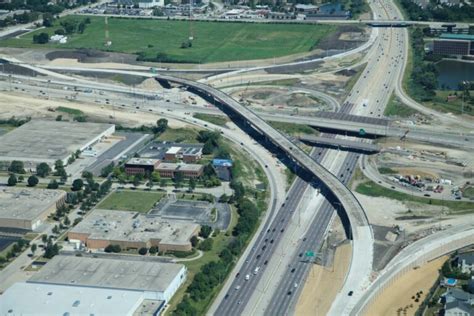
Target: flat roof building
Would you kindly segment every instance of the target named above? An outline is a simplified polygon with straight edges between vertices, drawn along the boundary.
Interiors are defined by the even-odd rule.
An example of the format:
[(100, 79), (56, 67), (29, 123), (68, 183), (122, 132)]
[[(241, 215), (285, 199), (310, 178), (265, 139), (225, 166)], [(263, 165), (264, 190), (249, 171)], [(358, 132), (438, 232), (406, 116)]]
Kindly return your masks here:
[(52, 213), (56, 211), (57, 207), (65, 203), (66, 196), (66, 192), (61, 190), (38, 189), (32, 188), (23, 188), (5, 187), (0, 189), (0, 227), (7, 228), (12, 228), (26, 230), (34, 230), (41, 225), (46, 218)]
[(474, 55), (474, 35), (464, 34), (453, 34), (450, 33), (446, 34), (441, 34), (440, 38), (433, 41), (433, 53), (439, 55), (450, 55), (463, 56)]
[(126, 174), (129, 175), (141, 174), (143, 175), (147, 173), (151, 173), (156, 169), (160, 162), (161, 161), (157, 159), (141, 158), (133, 158), (126, 162), (124, 166)]
[(165, 220), (147, 216), (137, 212), (106, 210), (96, 209), (88, 216), (67, 233), (70, 240), (79, 240), (85, 244), (89, 249), (102, 249), (110, 245), (119, 245), (124, 249), (157, 246), (160, 251), (190, 251), (192, 246), (190, 241), (191, 237), (198, 234), (200, 227), (198, 224), (188, 222), (171, 220)]
[(111, 135), (115, 132), (115, 126), (110, 124), (86, 123), (37, 120), (33, 120), (0, 137), (0, 161), (8, 161), (19, 160), (25, 162), (25, 168), (34, 170), (39, 162), (45, 162), (52, 166), (56, 160), (62, 160), (66, 166), (69, 157), (78, 150), (83, 151), (98, 142), (102, 139)]
[[(145, 300), (143, 292), (124, 290), (107, 289), (61, 285), (26, 283), (16, 283), (5, 291), (0, 297), (0, 315), (10, 316), (19, 315), (119, 315), (133, 316), (135, 312), (142, 308), (142, 304)], [(155, 311), (165, 302), (157, 301), (157, 307)]]
[(203, 165), (195, 164), (188, 164), (166, 163), (160, 163), (156, 169), (159, 173), (161, 177), (174, 178), (177, 172), (181, 172), (185, 178), (196, 178), (200, 177), (203, 173), (204, 167)]
[(202, 148), (190, 147), (186, 148), (183, 148), (182, 151), (182, 160), (186, 163), (194, 163), (198, 161), (202, 158)]
[(152, 261), (136, 260), (130, 259), (125, 256), (119, 256), (119, 258), (111, 258), (109, 257), (97, 258), (86, 256), (81, 257), (65, 255), (58, 255), (52, 259), (39, 271), (28, 280), (28, 283), (43, 284), (66, 285), (104, 289), (126, 290), (140, 292), (145, 294), (144, 298), (151, 300), (160, 300), (168, 302), (186, 278), (187, 272), (185, 266), (181, 264)]

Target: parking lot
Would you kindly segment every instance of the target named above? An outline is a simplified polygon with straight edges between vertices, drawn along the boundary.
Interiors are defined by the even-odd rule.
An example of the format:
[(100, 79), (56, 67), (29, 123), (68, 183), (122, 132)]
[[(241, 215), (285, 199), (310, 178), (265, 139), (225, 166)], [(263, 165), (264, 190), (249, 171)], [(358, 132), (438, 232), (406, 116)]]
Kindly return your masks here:
[[(172, 200), (165, 198), (160, 201), (149, 213), (149, 215), (172, 219), (192, 221), (201, 225), (207, 225), (222, 230), (226, 230), (230, 223), (231, 219), (231, 211), (229, 205), (221, 203), (217, 203), (213, 204), (205, 201), (181, 200)], [(212, 211), (215, 207), (217, 214), (217, 220), (212, 222)]]
[(161, 142), (153, 142), (148, 144), (144, 147), (138, 152), (141, 158), (149, 158), (163, 160), (167, 151), (172, 147), (181, 147), (182, 149), (191, 148), (202, 148), (202, 144), (191, 144), (181, 143)]
[(97, 159), (90, 165), (85, 169), (91, 172), (95, 175), (99, 175), (102, 169), (113, 161), (118, 159), (122, 156), (128, 153), (137, 148), (152, 136), (150, 135), (138, 133), (117, 133), (116, 136), (122, 136), (125, 138), (119, 142), (103, 153), (97, 157)]

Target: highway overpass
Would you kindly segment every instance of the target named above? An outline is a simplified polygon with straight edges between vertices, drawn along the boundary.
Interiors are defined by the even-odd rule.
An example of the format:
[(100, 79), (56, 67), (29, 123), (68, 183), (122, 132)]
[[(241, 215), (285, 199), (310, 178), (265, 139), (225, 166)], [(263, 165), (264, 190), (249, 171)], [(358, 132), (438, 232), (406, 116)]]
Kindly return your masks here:
[(340, 202), (347, 215), (351, 229), (352, 239), (358, 240), (358, 232), (360, 228), (369, 227), (368, 220), (362, 207), (351, 191), (334, 175), (329, 171), (310, 157), (310, 156), (275, 129), (251, 110), (238, 102), (223, 92), (202, 83), (164, 75), (156, 75), (156, 80), (161, 83), (169, 82), (182, 85), (188, 87), (204, 96), (216, 100), (233, 113), (237, 115), (246, 122), (254, 129), (265, 136), (269, 140), (303, 168), (321, 181)]
[(330, 138), (311, 135), (304, 135), (297, 138), (302, 141), (308, 143), (313, 144), (320, 147), (325, 147), (344, 150), (370, 154), (379, 152), (380, 148), (378, 145), (371, 143), (349, 140), (350, 139)]

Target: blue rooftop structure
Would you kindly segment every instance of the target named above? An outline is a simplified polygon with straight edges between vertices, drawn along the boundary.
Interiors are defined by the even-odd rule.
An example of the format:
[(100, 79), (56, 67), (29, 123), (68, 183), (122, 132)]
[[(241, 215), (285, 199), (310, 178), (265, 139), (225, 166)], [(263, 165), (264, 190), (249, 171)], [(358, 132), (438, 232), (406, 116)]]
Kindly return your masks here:
[(212, 163), (214, 167), (232, 167), (233, 163), (232, 160), (226, 159), (213, 159)]

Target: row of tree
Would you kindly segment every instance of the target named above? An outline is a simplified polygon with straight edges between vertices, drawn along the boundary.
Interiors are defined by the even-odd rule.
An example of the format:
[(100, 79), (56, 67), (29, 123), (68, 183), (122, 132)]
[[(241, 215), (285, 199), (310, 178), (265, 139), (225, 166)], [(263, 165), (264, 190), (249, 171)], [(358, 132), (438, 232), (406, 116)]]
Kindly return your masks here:
[[(241, 182), (235, 180), (230, 184), (234, 191), (234, 196), (230, 197), (220, 197), (222, 199), (234, 202), (237, 208), (239, 215), (238, 221), (232, 232), (233, 237), (228, 246), (219, 253), (219, 259), (208, 263), (201, 267), (200, 273), (198, 272), (189, 286), (186, 290), (186, 295), (173, 312), (173, 315), (184, 316), (192, 316), (197, 315), (201, 312), (195, 307), (200, 301), (208, 299), (213, 295), (215, 288), (223, 282), (232, 268), (234, 263), (243, 251), (251, 236), (257, 227), (260, 215), (260, 211), (256, 205), (251, 200), (246, 197), (246, 191)], [(199, 244), (200, 249), (206, 251), (212, 249), (213, 239), (208, 238)], [(210, 236), (212, 229), (209, 227), (201, 230), (201, 237)]]
[(431, 59), (432, 55), (426, 55), (424, 48), (424, 36), (422, 28), (416, 28), (410, 32), (413, 54), (413, 68), (411, 74), (412, 85), (410, 85), (411, 94), (422, 101), (431, 101), (436, 94), (435, 90), (437, 89), (438, 83), (437, 76), (439, 75), (435, 65)]
[(442, 4), (435, 0), (430, 0), (424, 9), (415, 2), (411, 0), (400, 0), (401, 5), (408, 16), (409, 20), (420, 21), (418, 20), (425, 21), (434, 20), (436, 21), (459, 22), (463, 21), (470, 22), (474, 21), (474, 6), (465, 4), (463, 5), (456, 5)]

